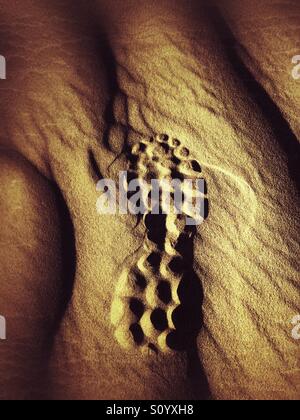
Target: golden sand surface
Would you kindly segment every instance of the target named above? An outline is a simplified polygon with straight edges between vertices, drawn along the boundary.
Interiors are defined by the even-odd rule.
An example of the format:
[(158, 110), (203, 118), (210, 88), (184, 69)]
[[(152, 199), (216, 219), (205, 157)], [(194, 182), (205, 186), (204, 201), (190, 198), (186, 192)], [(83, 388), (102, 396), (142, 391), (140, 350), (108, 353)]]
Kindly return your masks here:
[[(7, 339), (0, 342), (0, 399), (232, 399), (300, 399), (299, 341), (292, 336), (292, 319), (300, 313), (299, 294), (299, 127), (300, 81), (292, 77), (293, 57), (300, 54), (300, 4), (298, 0), (235, 1), (202, 2), (190, 0), (109, 1), (33, 0), (0, 1), (0, 52), (7, 60), (7, 80), (0, 80), (0, 215), (0, 312), (7, 320)], [(205, 222), (189, 235), (173, 218), (138, 221), (134, 215), (99, 215), (96, 210), (98, 193), (95, 185), (102, 177), (117, 180), (120, 171), (133, 170), (139, 177), (147, 177), (152, 170), (159, 176), (171, 170), (206, 179), (209, 212)], [(183, 274), (171, 267), (175, 257), (184, 262)], [(153, 170), (151, 158), (153, 140), (157, 159)], [(181, 253), (176, 245), (183, 234)]]

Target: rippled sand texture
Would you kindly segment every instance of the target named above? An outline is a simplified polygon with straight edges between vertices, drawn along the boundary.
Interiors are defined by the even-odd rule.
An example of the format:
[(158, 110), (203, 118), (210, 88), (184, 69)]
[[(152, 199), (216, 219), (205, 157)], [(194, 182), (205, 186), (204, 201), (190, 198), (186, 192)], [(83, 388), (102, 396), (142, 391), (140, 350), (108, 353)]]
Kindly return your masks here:
[[(292, 57), (299, 53), (300, 3), (292, 0), (266, 1), (263, 6), (247, 2), (218, 1), (218, 8), (205, 7), (201, 2), (189, 0), (112, 1), (84, 2), (20, 0), (8, 3), (0, 0), (0, 53), (7, 58), (9, 79), (0, 82), (1, 199), (0, 260), (0, 315), (6, 315), (10, 332), (8, 341), (0, 342), (0, 398), (149, 399), (299, 399), (299, 342), (292, 338), (292, 318), (299, 313), (299, 123), (298, 118), (300, 81), (292, 78)], [(161, 280), (171, 284), (168, 303), (156, 301), (159, 296), (166, 298), (167, 292), (140, 295), (143, 311), (134, 303), (135, 319), (114, 313), (114, 301), (120, 298), (120, 278), (128, 282), (147, 246), (145, 236), (154, 230), (153, 225), (130, 215), (100, 216), (96, 210), (97, 199), (96, 182), (103, 177), (118, 180), (119, 171), (133, 169), (129, 153), (159, 133), (167, 134), (169, 139), (180, 139), (180, 144), (201, 167), (208, 188), (209, 216), (192, 234), (185, 244), (189, 249), (189, 277), (196, 285), (195, 326), (190, 331), (188, 346), (180, 349), (166, 341), (163, 332), (176, 327), (168, 313), (176, 299), (173, 277), (159, 279), (164, 265), (149, 267), (155, 270), (153, 284), (159, 286)], [(128, 339), (142, 337), (151, 348), (144, 353), (128, 345)], [(163, 261), (169, 254), (160, 248), (158, 258)], [(139, 159), (148, 163), (146, 152), (140, 150)], [(162, 223), (165, 231), (174, 233), (174, 228)], [(185, 313), (183, 319), (189, 322), (195, 315)], [(128, 297), (136, 299), (136, 291)]]

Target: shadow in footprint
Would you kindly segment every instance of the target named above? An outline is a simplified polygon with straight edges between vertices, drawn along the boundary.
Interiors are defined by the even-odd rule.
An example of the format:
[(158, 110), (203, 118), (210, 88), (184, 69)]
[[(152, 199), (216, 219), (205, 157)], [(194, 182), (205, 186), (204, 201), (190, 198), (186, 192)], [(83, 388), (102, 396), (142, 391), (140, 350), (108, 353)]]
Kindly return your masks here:
[[(188, 376), (192, 384), (192, 388), (195, 394), (195, 399), (210, 399), (210, 394), (209, 385), (205, 373), (198, 355), (197, 342), (197, 338), (203, 326), (203, 316), (202, 309), (204, 294), (201, 281), (193, 269), (194, 261), (194, 241), (197, 231), (196, 226), (186, 227), (185, 231), (178, 240), (176, 248), (178, 255), (173, 258), (169, 265), (169, 269), (176, 277), (181, 276), (181, 281), (177, 292), (181, 304), (175, 309), (172, 315), (172, 320), (176, 330), (168, 335), (167, 342), (168, 347), (176, 352), (186, 352), (188, 359)], [(153, 241), (162, 252), (163, 250), (167, 234), (166, 225), (166, 215), (148, 215), (145, 219), (145, 224), (148, 232), (147, 237)], [(164, 310), (158, 309), (152, 313), (151, 321), (157, 331), (166, 331), (168, 327), (168, 321)], [(161, 281), (158, 286), (158, 294), (162, 302), (168, 305), (172, 299), (172, 284), (168, 281)], [(208, 208), (207, 206), (206, 218), (208, 215)]]
[[(202, 282), (193, 269), (194, 261), (194, 247), (193, 240), (196, 233), (196, 228), (192, 226), (191, 231), (192, 235), (189, 240), (182, 241), (178, 243), (177, 251), (181, 254), (184, 262), (184, 267), (182, 277), (178, 291), (178, 295), (181, 303), (173, 313), (172, 319), (177, 331), (169, 335), (168, 342), (169, 347), (175, 351), (186, 352), (188, 357), (188, 376), (192, 383), (196, 398), (205, 399), (210, 399), (210, 394), (209, 385), (202, 365), (198, 353), (197, 342), (197, 338), (203, 326), (203, 314), (202, 310), (204, 297)], [(178, 275), (181, 271), (183, 267), (178, 267)]]

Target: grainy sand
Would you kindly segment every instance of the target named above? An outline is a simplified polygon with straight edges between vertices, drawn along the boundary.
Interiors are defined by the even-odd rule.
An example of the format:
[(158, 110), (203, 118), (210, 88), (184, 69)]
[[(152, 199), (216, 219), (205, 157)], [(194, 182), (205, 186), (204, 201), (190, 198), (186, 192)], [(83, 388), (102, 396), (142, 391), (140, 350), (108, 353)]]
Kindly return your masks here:
[[(292, 320), (299, 312), (299, 128), (300, 81), (292, 78), (292, 57), (300, 53), (300, 3), (294, 0), (240, 2), (220, 1), (218, 11), (193, 1), (98, 1), (84, 6), (84, 2), (19, 0), (8, 3), (0, 0), (0, 53), (7, 58), (8, 79), (0, 82), (1, 199), (0, 260), (0, 314), (7, 318), (8, 339), (0, 342), (0, 398), (97, 399), (300, 399), (299, 342), (292, 337)], [(101, 216), (96, 212), (96, 182), (102, 178), (118, 179), (119, 172), (130, 169), (132, 153), (139, 144), (162, 138), (163, 134), (175, 151), (159, 158), (158, 174), (169, 168), (170, 155), (187, 149), (189, 156), (181, 159), (189, 166), (193, 161), (200, 165), (206, 182), (209, 213), (206, 221), (183, 241), (184, 255), (177, 254), (173, 244), (184, 231), (173, 219), (142, 221), (131, 215)], [(149, 176), (150, 155), (140, 150), (134, 170), (139, 176)], [(169, 273), (170, 254), (184, 260), (183, 276), (176, 269)], [(149, 248), (149, 237), (161, 230), (165, 235), (156, 236), (155, 249)], [(178, 298), (177, 289), (183, 279), (188, 291)], [(188, 309), (173, 316), (185, 296)], [(166, 287), (159, 297), (155, 290), (163, 278)], [(177, 327), (180, 334), (168, 341), (167, 334)], [(184, 351), (170, 350), (185, 341)], [(146, 260), (154, 252), (158, 258)], [(175, 170), (183, 171), (178, 161)]]

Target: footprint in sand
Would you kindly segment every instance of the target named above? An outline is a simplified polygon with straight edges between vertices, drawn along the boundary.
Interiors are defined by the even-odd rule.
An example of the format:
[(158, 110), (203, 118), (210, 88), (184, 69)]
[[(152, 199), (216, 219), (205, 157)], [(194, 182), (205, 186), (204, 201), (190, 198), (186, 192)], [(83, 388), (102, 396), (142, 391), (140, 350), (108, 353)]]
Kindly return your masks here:
[[(194, 343), (202, 323), (201, 314), (201, 309), (203, 297), (201, 283), (193, 269), (194, 256), (193, 243), (197, 228), (186, 224), (187, 214), (161, 214), (157, 215), (149, 213), (142, 217), (146, 232), (143, 248), (135, 254), (133, 264), (125, 267), (117, 283), (111, 310), (111, 321), (115, 329), (115, 338), (124, 349), (139, 348), (146, 354), (160, 352), (164, 353), (185, 350)], [(133, 146), (128, 156), (132, 176), (149, 181), (153, 179), (188, 179), (195, 180), (202, 179), (200, 166), (198, 162), (190, 158), (190, 151), (181, 145), (181, 142), (166, 135), (158, 135), (148, 140), (144, 140)]]

